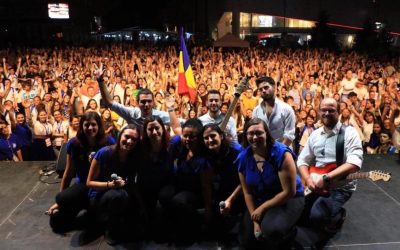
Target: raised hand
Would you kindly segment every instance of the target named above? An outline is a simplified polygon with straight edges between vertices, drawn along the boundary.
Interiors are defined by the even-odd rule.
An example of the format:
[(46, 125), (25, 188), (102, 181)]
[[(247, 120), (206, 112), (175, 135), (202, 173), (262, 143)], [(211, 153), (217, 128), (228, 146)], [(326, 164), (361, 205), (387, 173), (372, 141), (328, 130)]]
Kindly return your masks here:
[(166, 102), (165, 102), (167, 109), (174, 109), (175, 105), (175, 99), (174, 97), (170, 95), (171, 96), (166, 97)]

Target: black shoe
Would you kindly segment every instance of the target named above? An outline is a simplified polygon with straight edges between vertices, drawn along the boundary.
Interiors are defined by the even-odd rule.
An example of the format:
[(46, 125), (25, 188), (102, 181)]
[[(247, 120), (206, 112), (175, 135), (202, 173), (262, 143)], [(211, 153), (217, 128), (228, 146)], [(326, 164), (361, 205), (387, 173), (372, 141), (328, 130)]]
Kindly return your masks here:
[(54, 233), (63, 235), (68, 232), (74, 230), (74, 227), (72, 222), (70, 221), (73, 221), (73, 218), (69, 216), (66, 216), (57, 210), (52, 214), (50, 216), (49, 223), (51, 228)]

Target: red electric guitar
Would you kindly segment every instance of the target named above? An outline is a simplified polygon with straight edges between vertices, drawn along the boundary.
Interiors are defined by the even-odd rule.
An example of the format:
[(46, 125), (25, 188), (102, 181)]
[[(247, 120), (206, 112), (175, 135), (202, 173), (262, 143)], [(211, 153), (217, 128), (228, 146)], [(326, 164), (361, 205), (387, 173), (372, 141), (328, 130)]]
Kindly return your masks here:
[[(373, 181), (383, 180), (388, 182), (391, 178), (391, 173), (385, 173), (381, 171), (373, 170), (375, 171), (363, 172), (358, 172), (350, 174), (343, 180), (338, 181), (334, 181), (330, 184), (329, 189), (332, 189), (340, 187), (352, 180), (361, 179), (369, 179)], [(331, 163), (322, 168), (313, 166), (309, 167), (310, 176), (314, 182), (316, 182), (321, 179), (323, 175), (328, 173), (336, 168), (336, 163)], [(313, 192), (305, 185), (304, 192), (305, 197)], [(330, 191), (325, 189), (324, 193), (328, 193)], [(305, 181), (302, 183), (306, 183)]]

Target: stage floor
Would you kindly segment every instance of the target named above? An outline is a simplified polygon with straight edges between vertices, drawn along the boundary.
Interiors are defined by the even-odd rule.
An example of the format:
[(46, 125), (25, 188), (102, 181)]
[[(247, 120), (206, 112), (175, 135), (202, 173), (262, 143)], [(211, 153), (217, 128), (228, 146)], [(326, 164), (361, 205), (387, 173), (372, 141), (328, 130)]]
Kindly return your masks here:
[[(109, 247), (102, 236), (88, 245), (82, 246), (78, 245), (79, 230), (62, 236), (52, 233), (48, 224), (49, 218), (44, 213), (53, 202), (55, 196), (59, 189), (59, 184), (49, 184), (39, 181), (39, 170), (45, 166), (50, 166), (53, 162), (26, 162), (16, 163), (0, 162), (0, 249), (127, 249), (179, 249), (172, 246), (149, 243), (139, 243)], [(365, 180), (359, 181), (358, 188), (351, 199), (346, 205), (347, 213), (347, 218), (341, 231), (328, 241), (323, 249), (400, 249), (400, 165), (396, 156), (369, 155), (365, 157), (362, 171), (379, 170), (392, 173), (392, 178), (389, 182)], [(299, 249), (310, 249), (317, 235), (313, 232), (300, 227), (296, 239)], [(221, 249), (216, 242), (201, 242), (184, 249)], [(45, 177), (45, 182), (55, 182), (59, 181), (55, 173), (49, 177)], [(239, 249), (237, 246), (230, 249)]]

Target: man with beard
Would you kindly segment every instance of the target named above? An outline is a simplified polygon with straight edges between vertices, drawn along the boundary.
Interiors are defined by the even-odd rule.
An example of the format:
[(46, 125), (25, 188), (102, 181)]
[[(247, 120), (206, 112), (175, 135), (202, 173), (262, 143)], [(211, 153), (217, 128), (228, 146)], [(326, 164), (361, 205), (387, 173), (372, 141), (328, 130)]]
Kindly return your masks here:
[[(105, 105), (115, 112), (120, 116), (127, 121), (128, 124), (135, 124), (142, 132), (145, 118), (153, 116), (157, 116), (161, 118), (164, 123), (170, 125), (170, 120), (169, 115), (167, 112), (154, 109), (154, 96), (152, 92), (148, 89), (141, 89), (137, 96), (137, 101), (139, 108), (135, 107), (127, 107), (114, 101), (107, 89), (107, 87), (101, 76), (98, 80), (101, 94)], [(170, 111), (173, 112), (173, 110)]]
[[(350, 198), (357, 185), (354, 181), (345, 184), (337, 188), (329, 188), (336, 181), (345, 179), (348, 174), (358, 171), (361, 167), (363, 159), (363, 150), (360, 138), (355, 128), (343, 126), (338, 117), (339, 106), (336, 100), (332, 98), (325, 98), (320, 105), (320, 115), (322, 120), (323, 126), (313, 132), (308, 139), (305, 146), (298, 159), (297, 165), (306, 185), (313, 192), (306, 199), (305, 218), (307, 222), (319, 227), (327, 232), (334, 233), (341, 229), (347, 211), (342, 207)], [(313, 175), (317, 170), (320, 175)]]
[(267, 125), (274, 140), (276, 140), (290, 146), (295, 137), (295, 115), (293, 110), (291, 106), (278, 99), (275, 94), (275, 81), (270, 77), (261, 77), (256, 80), (257, 87), (263, 100), (259, 105), (254, 108), (253, 113), (253, 118), (259, 118), (265, 121)]
[[(204, 126), (211, 123), (214, 123), (219, 125), (223, 120), (225, 116), (220, 110), (222, 102), (220, 92), (217, 90), (209, 90), (208, 92), (206, 105), (208, 110), (208, 112), (198, 118), (202, 123), (203, 125)], [(225, 131), (229, 137), (231, 137), (232, 140), (237, 142), (237, 137), (236, 124), (233, 118), (231, 117), (230, 117), (227, 125)]]

